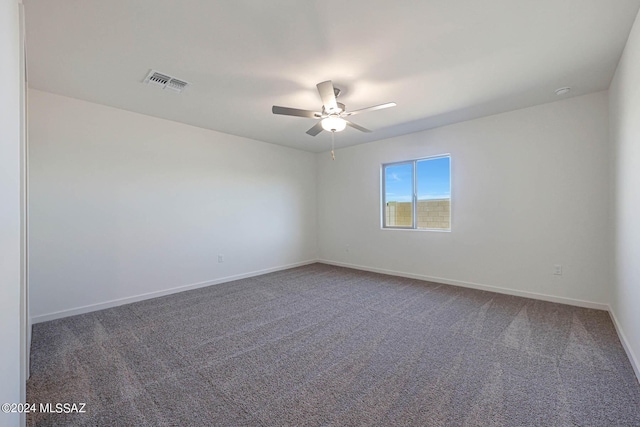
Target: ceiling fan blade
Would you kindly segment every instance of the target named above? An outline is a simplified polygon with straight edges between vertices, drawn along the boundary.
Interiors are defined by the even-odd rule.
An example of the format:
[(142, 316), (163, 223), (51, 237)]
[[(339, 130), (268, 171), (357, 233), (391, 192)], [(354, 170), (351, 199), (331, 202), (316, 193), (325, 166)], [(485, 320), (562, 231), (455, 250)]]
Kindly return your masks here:
[(387, 108), (394, 107), (397, 105), (395, 102), (389, 102), (391, 103), (387, 103), (374, 106), (361, 109), (348, 112), (343, 115), (345, 115), (349, 116), (350, 115), (358, 114), (364, 112), (373, 111)]
[(306, 133), (312, 136), (316, 136), (318, 134), (323, 130), (322, 123), (320, 120), (318, 123), (316, 123), (313, 127), (309, 129)]
[[(345, 120), (346, 124), (353, 128), (363, 132), (369, 133), (373, 131), (356, 124), (349, 121)], [(321, 122), (320, 123), (321, 125)]]
[(294, 116), (312, 118), (319, 118), (322, 116), (321, 113), (312, 111), (292, 108), (277, 106), (272, 106), (272, 113), (275, 114)]
[(333, 85), (331, 80), (320, 83), (316, 85), (323, 103), (326, 112), (330, 113), (335, 110), (337, 110), (337, 103), (336, 99)]

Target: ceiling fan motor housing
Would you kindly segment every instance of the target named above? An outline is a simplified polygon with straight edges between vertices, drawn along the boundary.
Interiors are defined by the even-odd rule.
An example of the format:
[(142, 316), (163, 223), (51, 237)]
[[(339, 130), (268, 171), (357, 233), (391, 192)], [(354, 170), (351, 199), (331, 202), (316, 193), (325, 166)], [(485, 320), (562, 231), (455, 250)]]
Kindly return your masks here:
[(325, 108), (325, 106), (323, 106), (322, 111), (323, 116), (328, 115), (334, 114), (338, 114), (338, 115), (342, 113), (346, 110), (346, 108), (344, 104), (339, 102), (336, 102), (337, 106), (337, 109), (333, 111), (327, 111)]

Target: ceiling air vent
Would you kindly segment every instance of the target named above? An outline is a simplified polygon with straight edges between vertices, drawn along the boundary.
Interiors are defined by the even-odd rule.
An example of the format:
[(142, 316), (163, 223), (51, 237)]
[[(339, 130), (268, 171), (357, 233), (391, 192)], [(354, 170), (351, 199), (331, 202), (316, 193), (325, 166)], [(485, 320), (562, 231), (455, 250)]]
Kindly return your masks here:
[(181, 92), (185, 89), (188, 84), (189, 83), (173, 78), (166, 84), (165, 89), (175, 90), (173, 91)]
[(189, 85), (189, 83), (164, 74), (158, 72), (152, 69), (145, 78), (144, 83), (161, 87), (162, 89), (166, 89), (180, 93)]

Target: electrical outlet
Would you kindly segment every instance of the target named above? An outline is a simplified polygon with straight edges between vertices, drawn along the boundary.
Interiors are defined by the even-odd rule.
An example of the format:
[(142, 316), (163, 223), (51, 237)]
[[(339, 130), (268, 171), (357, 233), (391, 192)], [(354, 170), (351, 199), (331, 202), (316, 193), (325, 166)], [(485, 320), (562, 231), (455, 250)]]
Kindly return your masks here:
[(558, 264), (555, 264), (554, 267), (554, 275), (562, 275), (563, 273), (562, 269), (562, 265)]
[(350, 252), (350, 245), (347, 244), (345, 247), (345, 252), (348, 252), (346, 253)]
[(224, 256), (223, 254), (219, 254), (218, 257), (218, 263), (223, 263), (224, 261)]

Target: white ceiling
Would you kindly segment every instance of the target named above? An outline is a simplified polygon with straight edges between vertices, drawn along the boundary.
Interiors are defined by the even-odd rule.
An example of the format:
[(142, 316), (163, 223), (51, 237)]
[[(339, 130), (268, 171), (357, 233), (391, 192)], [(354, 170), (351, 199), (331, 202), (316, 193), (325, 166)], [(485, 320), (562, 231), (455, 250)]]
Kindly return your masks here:
[[(303, 1), (299, 0), (174, 0), (25, 0), (29, 87), (232, 134), (312, 151), (326, 151), (331, 137), (326, 131), (314, 138), (304, 133), (316, 122), (312, 119), (272, 115), (272, 104), (317, 111), (322, 107), (315, 85), (327, 79), (343, 90), (339, 100), (352, 110), (395, 100), (397, 107), (354, 116), (353, 121), (374, 131), (369, 135), (350, 128), (336, 135), (336, 146), (343, 147), (556, 100), (555, 88), (571, 85), (570, 97), (607, 89), (640, 5), (640, 0), (348, 0)], [(182, 95), (141, 83), (151, 68), (192, 83)]]

